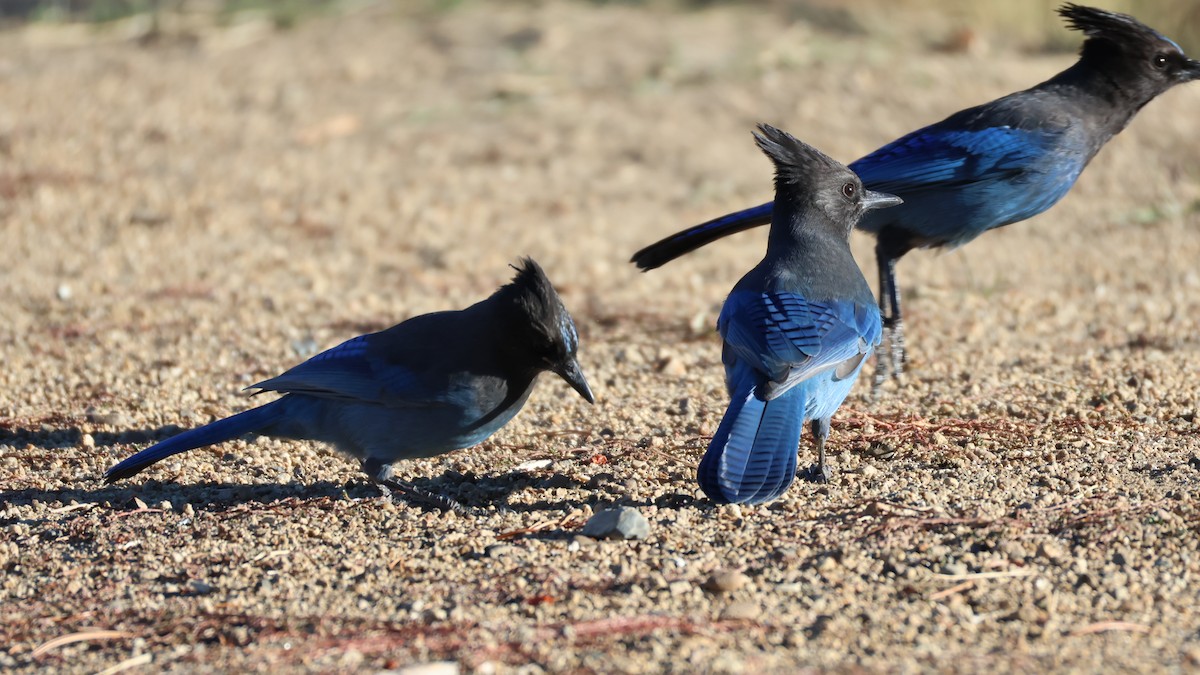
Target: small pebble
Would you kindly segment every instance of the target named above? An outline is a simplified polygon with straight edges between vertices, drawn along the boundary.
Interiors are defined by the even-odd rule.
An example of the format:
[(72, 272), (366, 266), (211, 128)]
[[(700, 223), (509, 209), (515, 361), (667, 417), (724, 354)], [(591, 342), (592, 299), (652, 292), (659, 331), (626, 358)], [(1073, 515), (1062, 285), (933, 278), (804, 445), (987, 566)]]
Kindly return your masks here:
[(677, 596), (687, 594), (693, 587), (691, 583), (683, 580), (678, 580), (670, 583), (668, 586), (669, 593), (673, 596)]
[(1011, 561), (1023, 561), (1028, 555), (1026, 548), (1018, 541), (1010, 541), (1003, 544), (1002, 549)]
[(960, 562), (948, 563), (943, 567), (942, 572), (943, 574), (951, 576), (959, 576), (967, 574), (969, 570), (966, 564)]
[(735, 591), (745, 586), (750, 582), (750, 578), (742, 572), (736, 570), (720, 569), (713, 572), (710, 576), (702, 585), (703, 589), (715, 594), (728, 593)]
[(123, 414), (119, 412), (104, 412), (91, 408), (86, 413), (86, 417), (88, 421), (94, 424), (116, 428), (126, 426), (125, 418)]
[(721, 612), (720, 618), (724, 620), (756, 620), (761, 614), (761, 608), (757, 603), (750, 601), (739, 601), (732, 603)]
[(514, 471), (519, 472), (531, 472), (548, 468), (553, 464), (552, 460), (546, 459), (539, 459), (537, 460), (530, 460), (520, 464), (515, 467)]
[(1040, 543), (1037, 550), (1037, 555), (1042, 558), (1052, 562), (1057, 561), (1064, 557), (1065, 552), (1061, 546), (1056, 541), (1048, 540)]
[(677, 378), (687, 375), (687, 368), (680, 358), (674, 357), (668, 357), (660, 369), (661, 374), (665, 376)]
[(581, 533), (586, 536), (598, 539), (644, 539), (650, 534), (650, 524), (635, 507), (622, 506), (617, 508), (601, 511), (592, 516), (582, 528)]

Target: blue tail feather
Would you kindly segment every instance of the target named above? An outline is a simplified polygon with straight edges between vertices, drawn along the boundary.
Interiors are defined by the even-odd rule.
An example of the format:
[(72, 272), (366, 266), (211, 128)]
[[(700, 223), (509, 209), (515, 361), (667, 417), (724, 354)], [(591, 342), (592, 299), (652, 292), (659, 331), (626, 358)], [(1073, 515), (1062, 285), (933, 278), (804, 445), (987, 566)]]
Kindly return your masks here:
[(679, 232), (646, 247), (635, 253), (631, 259), (638, 267), (644, 270), (654, 269), (670, 261), (726, 236), (759, 226), (769, 224), (772, 218), (773, 202), (763, 204), (714, 219)]
[(798, 446), (803, 427), (805, 395), (800, 387), (768, 402), (757, 397), (753, 388), (739, 388), (732, 398), (731, 403), (700, 465), (697, 478), (702, 490), (716, 503), (763, 503), (777, 498), (790, 486), (796, 475)]
[(282, 405), (284, 398), (273, 402), (211, 423), (207, 425), (186, 431), (167, 439), (124, 460), (104, 473), (104, 480), (109, 483), (135, 475), (147, 467), (172, 455), (236, 438), (248, 433), (261, 431), (286, 415)]

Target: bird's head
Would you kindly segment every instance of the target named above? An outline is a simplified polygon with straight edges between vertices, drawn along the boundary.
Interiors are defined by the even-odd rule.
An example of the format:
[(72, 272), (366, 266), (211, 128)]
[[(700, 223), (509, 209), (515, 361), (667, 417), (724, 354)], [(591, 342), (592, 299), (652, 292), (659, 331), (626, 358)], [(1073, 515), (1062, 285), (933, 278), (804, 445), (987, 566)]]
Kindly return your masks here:
[(514, 266), (517, 272), (511, 282), (503, 287), (500, 292), (508, 297), (516, 310), (518, 325), (514, 349), (537, 370), (553, 372), (562, 378), (590, 403), (594, 403), (594, 397), (577, 359), (578, 335), (574, 322), (541, 267), (532, 258), (523, 258), (518, 266)]
[(1200, 79), (1200, 61), (1188, 58), (1178, 44), (1129, 15), (1068, 3), (1057, 9), (1070, 29), (1083, 32), (1086, 38), (1081, 50), (1081, 60), (1091, 62), (1113, 74), (1122, 86), (1138, 88), (1142, 98), (1147, 101), (1177, 84)]
[(848, 240), (850, 232), (864, 214), (870, 210), (898, 205), (903, 202), (899, 197), (866, 189), (857, 175), (846, 166), (781, 130), (766, 124), (760, 124), (754, 136), (759, 147), (773, 161), (776, 170), (775, 179), (777, 204), (790, 202), (800, 208), (814, 208), (824, 215), (827, 223), (838, 231), (841, 237)]

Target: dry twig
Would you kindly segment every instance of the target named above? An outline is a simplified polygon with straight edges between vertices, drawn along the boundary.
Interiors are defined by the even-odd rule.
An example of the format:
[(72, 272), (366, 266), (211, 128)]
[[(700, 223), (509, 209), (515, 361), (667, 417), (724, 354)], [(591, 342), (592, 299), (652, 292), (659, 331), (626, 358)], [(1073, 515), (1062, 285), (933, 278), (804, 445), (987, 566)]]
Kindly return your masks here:
[(33, 650), (31, 656), (36, 658), (62, 646), (84, 641), (121, 639), (132, 637), (130, 633), (123, 631), (100, 629), (93, 629), (72, 633), (54, 638), (44, 643)]
[(936, 592), (929, 596), (929, 600), (938, 600), (961, 592), (973, 588), (975, 584), (975, 580), (968, 580), (949, 588)]
[(1119, 631), (1141, 633), (1146, 633), (1150, 632), (1150, 628), (1145, 625), (1131, 622), (1115, 620), (1103, 621), (1085, 625), (1072, 630), (1068, 635), (1077, 636), (1112, 631)]

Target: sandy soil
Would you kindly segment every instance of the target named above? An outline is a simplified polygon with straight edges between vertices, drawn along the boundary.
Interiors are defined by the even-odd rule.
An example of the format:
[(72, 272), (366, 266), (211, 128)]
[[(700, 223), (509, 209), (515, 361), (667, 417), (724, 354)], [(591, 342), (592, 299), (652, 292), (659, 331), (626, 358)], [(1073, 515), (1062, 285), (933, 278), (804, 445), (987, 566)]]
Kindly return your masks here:
[[(1200, 666), (1196, 485), (1200, 470), (1200, 191), (1195, 124), (1200, 85), (1172, 92), (1147, 107), (1051, 212), (947, 254), (915, 253), (900, 263), (912, 358), (910, 374), (872, 403), (862, 382), (834, 422), (832, 484), (798, 484), (771, 506), (712, 508), (690, 476), (726, 404), (713, 321), (726, 291), (763, 251), (764, 232), (745, 233), (649, 275), (625, 263), (632, 251), (670, 231), (770, 196), (770, 167), (750, 141), (752, 124), (770, 120), (846, 161), (955, 110), (1038, 82), (1071, 62), (1071, 54), (940, 53), (903, 39), (823, 31), (770, 13), (723, 9), (678, 15), (590, 5), (482, 6), (422, 14), (378, 8), (310, 21), (283, 34), (247, 25), (146, 45), (40, 29), (0, 34), (0, 550), (0, 668), (91, 673), (115, 666), (174, 672), (371, 671), (446, 660), (476, 672), (745, 672), (1077, 669), (1179, 671)], [(459, 499), (468, 514), (443, 513), (380, 498), (352, 462), (317, 444), (254, 440), (186, 454), (112, 487), (97, 481), (104, 469), (154, 440), (250, 406), (241, 389), (345, 338), (425, 312), (472, 303), (510, 276), (506, 264), (527, 253), (542, 262), (581, 326), (583, 362), (600, 400), (590, 408), (557, 379), (544, 379), (520, 418), (479, 448), (398, 466), (405, 478)], [(589, 513), (616, 502), (637, 506), (654, 528), (644, 542), (591, 541), (576, 534)], [(855, 236), (855, 254), (871, 269), (871, 240)]]

